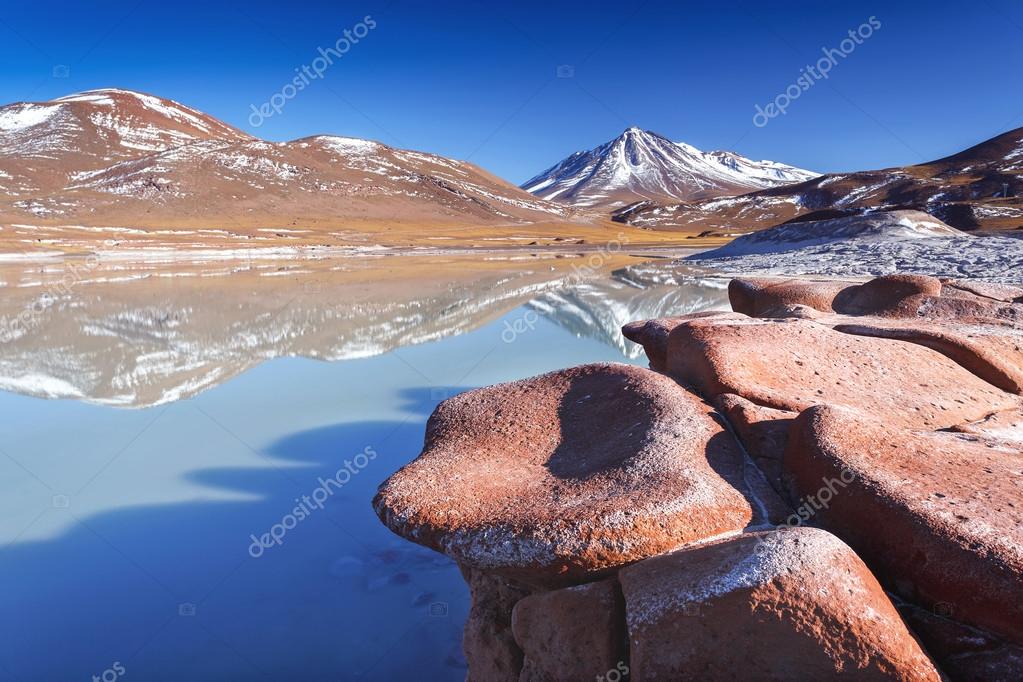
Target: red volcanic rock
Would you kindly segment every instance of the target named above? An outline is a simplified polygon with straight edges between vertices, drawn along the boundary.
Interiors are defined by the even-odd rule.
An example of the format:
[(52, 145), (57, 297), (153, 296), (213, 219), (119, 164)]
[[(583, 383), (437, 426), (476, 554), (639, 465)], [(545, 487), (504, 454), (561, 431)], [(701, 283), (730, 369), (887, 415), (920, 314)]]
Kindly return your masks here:
[(836, 324), (834, 328), (838, 331), (865, 336), (894, 339), (919, 344), (938, 351), (986, 381), (1006, 391), (1023, 394), (1023, 330), (1005, 326), (982, 326), (952, 322), (887, 320), (868, 318)]
[(623, 337), (643, 346), (651, 368), (661, 372), (665, 368), (666, 357), (667, 339), (671, 330), (686, 319), (685, 317), (671, 317), (626, 323), (622, 328)]
[(833, 312), (832, 304), (836, 296), (844, 290), (855, 285), (849, 282), (833, 281), (812, 281), (776, 278), (759, 278), (755, 279), (737, 278), (731, 280), (728, 287), (729, 300), (733, 311), (753, 317), (773, 317), (790, 316), (779, 313), (789, 310), (794, 306), (805, 306), (821, 312)]
[(782, 457), (787, 441), (788, 431), (798, 413), (762, 407), (734, 394), (724, 394), (716, 397), (714, 403), (720, 412), (724, 414), (742, 444), (775, 490), (780, 493), (784, 490), (781, 482), (782, 466)]
[(738, 317), (728, 313), (714, 312), (701, 312), (678, 317), (661, 318), (627, 323), (622, 328), (623, 336), (631, 341), (643, 346), (651, 368), (657, 371), (664, 371), (666, 360), (667, 340), (671, 330), (686, 320), (697, 319), (709, 316), (722, 317)]
[(515, 604), (529, 594), (529, 590), (520, 584), (502, 577), (468, 569), (463, 569), (463, 575), (470, 588), (472, 603), (464, 628), (463, 648), (469, 672), (467, 679), (471, 682), (518, 682), (523, 662), (523, 653), (515, 641), (512, 629), (512, 615)]
[(938, 605), (937, 613), (906, 603), (898, 604), (898, 609), (904, 620), (948, 677), (956, 682), (986, 682), (1023, 679), (1023, 647), (1008, 644), (986, 632), (967, 626), (952, 619), (954, 612), (949, 605)]
[(886, 275), (859, 285), (847, 282), (802, 280), (774, 278), (750, 279), (733, 279), (729, 285), (729, 297), (733, 310), (755, 317), (791, 317), (804, 306), (823, 312), (857, 316), (868, 315), (887, 318), (921, 318), (990, 324), (1023, 324), (1023, 289), (1010, 286), (953, 280), (942, 281), (932, 277), (917, 275)]
[(981, 418), (988, 413), (1020, 406), (1020, 398), (993, 387), (943, 355), (923, 346), (885, 339), (862, 337), (838, 332), (816, 322), (801, 320), (770, 320), (712, 317), (682, 322), (669, 334), (666, 372), (693, 387), (708, 399), (731, 392), (761, 406), (797, 413), (816, 404), (832, 404), (855, 408), (891, 426), (941, 428)]
[(524, 682), (553, 682), (597, 679), (627, 659), (624, 608), (616, 582), (612, 579), (533, 595), (518, 601), (513, 611), (512, 626), (516, 642), (525, 654), (520, 679)]
[(821, 489), (823, 481), (840, 478), (847, 484), (815, 512), (814, 521), (828, 528), (848, 542), (893, 589), (912, 602), (928, 607), (938, 604), (949, 604), (958, 620), (983, 628), (1017, 643), (1023, 643), (1023, 467), (1023, 451), (1004, 442), (961, 433), (908, 431), (850, 411), (822, 405), (802, 413), (793, 426), (783, 465), (796, 494), (809, 495)]
[(968, 423), (955, 425), (949, 430), (982, 436), (990, 440), (1001, 440), (1017, 447), (1023, 447), (1023, 409), (1016, 409), (1007, 411), (993, 413), (980, 420)]
[(1015, 302), (1023, 303), (1023, 288), (1009, 285), (968, 280), (942, 279), (944, 295), (955, 295), (956, 290), (964, 292), (981, 298), (1010, 303)]
[(395, 533), (448, 555), (464, 566), (493, 571), (536, 584), (556, 584), (587, 579), (628, 563), (721, 533), (737, 531), (758, 520), (762, 504), (746, 487), (747, 461), (733, 437), (713, 418), (711, 408), (663, 374), (623, 364), (596, 364), (555, 372), (530, 379), (471, 391), (443, 402), (430, 418), (423, 453), (381, 485), (373, 504), (379, 516)]
[(620, 571), (629, 634), (631, 679), (700, 680), (820, 680), (840, 678), (863, 680), (939, 680), (939, 676), (868, 569), (849, 547), (828, 532), (809, 527), (744, 535), (646, 560)]
[(852, 315), (869, 315), (899, 317), (912, 317), (917, 315), (921, 305), (928, 298), (941, 296), (942, 282), (936, 278), (922, 275), (896, 274), (878, 277), (863, 284), (843, 290), (834, 300), (833, 307), (836, 312)]

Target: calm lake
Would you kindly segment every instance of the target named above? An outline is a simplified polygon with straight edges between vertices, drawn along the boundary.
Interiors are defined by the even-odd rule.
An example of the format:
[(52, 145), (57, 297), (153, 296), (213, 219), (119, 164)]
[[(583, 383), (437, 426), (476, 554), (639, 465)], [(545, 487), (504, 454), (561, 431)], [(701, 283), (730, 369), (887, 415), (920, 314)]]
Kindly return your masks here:
[(369, 504), (378, 484), (420, 452), (426, 419), (438, 401), (467, 389), (597, 360), (646, 363), (638, 348), (623, 340), (617, 329), (626, 321), (728, 306), (724, 282), (662, 261), (576, 255), (499, 254), (488, 257), (400, 256), (307, 262), (35, 264), (3, 266), (0, 353), (0, 680), (88, 680), (118, 666), (136, 680), (463, 680), (466, 672), (459, 644), (469, 596), (455, 565), (442, 556), (399, 539), (380, 525)]

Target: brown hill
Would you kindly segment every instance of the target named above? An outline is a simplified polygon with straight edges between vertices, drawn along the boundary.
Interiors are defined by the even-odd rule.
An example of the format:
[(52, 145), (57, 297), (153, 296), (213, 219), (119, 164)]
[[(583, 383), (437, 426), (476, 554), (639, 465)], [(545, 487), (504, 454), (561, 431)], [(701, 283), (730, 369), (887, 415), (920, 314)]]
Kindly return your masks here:
[(1023, 226), (1023, 129), (1018, 128), (948, 157), (917, 165), (851, 173), (829, 174), (797, 184), (757, 191), (739, 196), (685, 203), (663, 204), (644, 202), (624, 207), (615, 213), (614, 220), (646, 228), (681, 230), (689, 232), (719, 231), (739, 233), (766, 228), (816, 211), (823, 218), (872, 209), (912, 209), (923, 210), (960, 229), (1013, 229)]

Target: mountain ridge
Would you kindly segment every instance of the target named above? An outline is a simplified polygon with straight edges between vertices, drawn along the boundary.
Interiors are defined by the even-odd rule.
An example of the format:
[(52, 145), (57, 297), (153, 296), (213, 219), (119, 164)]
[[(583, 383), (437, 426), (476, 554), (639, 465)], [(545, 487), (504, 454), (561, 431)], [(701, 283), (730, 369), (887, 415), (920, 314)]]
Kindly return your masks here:
[(630, 127), (614, 139), (590, 150), (576, 152), (522, 184), (523, 189), (542, 198), (587, 208), (613, 209), (642, 200), (690, 200), (743, 193), (748, 191), (813, 178), (816, 173), (773, 161), (755, 161), (730, 151), (718, 150), (705, 152), (685, 143), (673, 141), (657, 133)]
[(592, 222), (591, 216), (539, 199), (471, 163), (422, 152), (395, 148), (376, 141), (329, 135), (313, 135), (286, 142), (267, 142), (176, 101), (123, 89), (97, 89), (40, 102), (19, 102), (0, 107), (0, 220), (61, 222), (85, 225), (134, 224), (168, 226), (197, 221), (281, 225), (303, 220), (323, 222), (420, 221), (435, 223), (510, 224), (543, 221)]

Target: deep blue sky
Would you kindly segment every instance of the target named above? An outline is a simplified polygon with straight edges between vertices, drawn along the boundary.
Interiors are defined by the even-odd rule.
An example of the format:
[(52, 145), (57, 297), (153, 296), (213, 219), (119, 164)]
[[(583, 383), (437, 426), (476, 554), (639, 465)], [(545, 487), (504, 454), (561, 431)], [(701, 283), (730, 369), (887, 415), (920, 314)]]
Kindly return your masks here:
[[(0, 101), (41, 100), (84, 89), (112, 86), (136, 89), (176, 99), (270, 140), (286, 140), (317, 133), (345, 134), (470, 160), (518, 183), (577, 149), (589, 149), (633, 124), (706, 149), (729, 148), (755, 158), (770, 158), (821, 171), (861, 169), (912, 163), (938, 157), (1023, 124), (1023, 3), (1005, 0), (902, 2), (659, 2), (532, 2), (375, 2), (225, 2), (182, 0), (167, 3), (51, 0), (5, 7), (0, 20)], [(759, 128), (751, 124), (756, 104), (765, 105), (799, 77), (801, 67), (818, 59), (822, 47), (833, 47), (874, 14), (882, 27), (790, 106), (788, 113)], [(250, 105), (265, 102), (305, 65), (368, 14), (378, 26), (257, 130), (249, 124)], [(561, 63), (575, 67), (572, 79), (555, 77)], [(54, 78), (54, 65), (69, 65), (68, 78)]]

